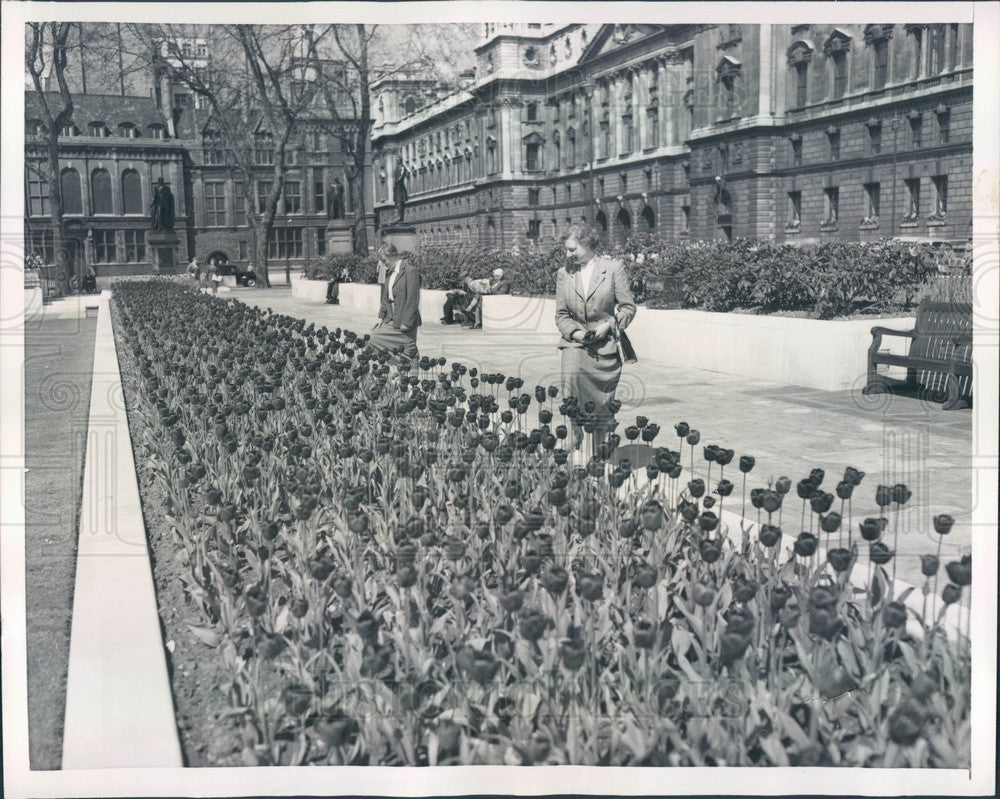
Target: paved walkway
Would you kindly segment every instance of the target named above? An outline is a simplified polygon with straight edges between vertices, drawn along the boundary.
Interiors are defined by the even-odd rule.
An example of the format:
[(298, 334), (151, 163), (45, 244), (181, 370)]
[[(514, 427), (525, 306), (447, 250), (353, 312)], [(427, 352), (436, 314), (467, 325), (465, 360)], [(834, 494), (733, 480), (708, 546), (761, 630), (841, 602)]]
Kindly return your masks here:
[[(866, 397), (852, 391), (830, 392), (733, 377), (724, 374), (641, 363), (624, 369), (618, 396), (624, 404), (618, 420), (627, 424), (639, 413), (663, 426), (658, 443), (677, 449), (673, 425), (683, 420), (702, 432), (701, 444), (717, 444), (756, 457), (757, 464), (748, 482), (748, 488), (765, 484), (769, 476), (788, 475), (795, 483), (816, 466), (828, 472), (823, 488), (831, 493), (849, 464), (868, 474), (854, 499), (854, 518), (877, 514), (873, 496), (877, 483), (907, 483), (914, 495), (901, 521), (899, 576), (920, 585), (919, 555), (934, 551), (938, 537), (933, 533), (932, 515), (947, 512), (956, 518), (955, 528), (946, 541), (945, 555), (957, 556), (970, 550), (973, 467), (971, 410), (942, 411), (939, 405), (901, 396), (881, 395)], [(553, 336), (546, 334), (471, 331), (427, 319), (417, 340), (422, 355), (442, 355), (470, 366), (522, 377), (529, 392), (534, 385), (559, 385), (560, 359)], [(270, 290), (236, 289), (225, 296), (322, 325), (366, 332), (376, 323), (373, 317), (336, 306), (298, 300), (284, 287)], [(801, 506), (794, 494), (784, 518), (785, 531), (795, 535)], [(695, 471), (704, 469), (700, 445), (696, 451)], [(689, 451), (685, 444), (685, 466)]]

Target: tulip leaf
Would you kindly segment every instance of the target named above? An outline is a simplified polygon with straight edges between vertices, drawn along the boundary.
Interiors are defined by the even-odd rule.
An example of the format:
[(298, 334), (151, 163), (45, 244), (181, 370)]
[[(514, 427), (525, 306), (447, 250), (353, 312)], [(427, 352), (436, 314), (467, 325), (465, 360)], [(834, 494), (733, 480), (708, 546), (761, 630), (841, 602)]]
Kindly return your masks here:
[(210, 647), (218, 647), (222, 640), (221, 636), (213, 628), (196, 626), (188, 624), (188, 628), (200, 641)]

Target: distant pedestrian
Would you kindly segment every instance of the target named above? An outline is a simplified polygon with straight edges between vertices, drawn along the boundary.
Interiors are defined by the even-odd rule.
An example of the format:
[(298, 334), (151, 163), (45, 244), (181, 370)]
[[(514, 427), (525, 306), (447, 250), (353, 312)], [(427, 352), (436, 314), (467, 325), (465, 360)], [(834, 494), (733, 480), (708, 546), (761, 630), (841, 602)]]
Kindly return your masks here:
[(201, 268), (197, 261), (196, 257), (192, 257), (191, 261), (188, 266), (187, 271), (191, 277), (195, 286), (199, 286), (201, 282)]

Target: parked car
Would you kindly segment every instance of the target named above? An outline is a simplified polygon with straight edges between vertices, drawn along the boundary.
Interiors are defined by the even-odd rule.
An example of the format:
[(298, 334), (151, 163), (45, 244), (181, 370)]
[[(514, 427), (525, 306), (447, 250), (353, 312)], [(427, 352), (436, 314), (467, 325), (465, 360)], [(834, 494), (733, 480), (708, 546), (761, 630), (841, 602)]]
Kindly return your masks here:
[(225, 276), (234, 276), (236, 280), (237, 285), (248, 287), (255, 287), (257, 280), (257, 276), (255, 271), (249, 266), (244, 266), (237, 264), (224, 264), (218, 266), (218, 274)]

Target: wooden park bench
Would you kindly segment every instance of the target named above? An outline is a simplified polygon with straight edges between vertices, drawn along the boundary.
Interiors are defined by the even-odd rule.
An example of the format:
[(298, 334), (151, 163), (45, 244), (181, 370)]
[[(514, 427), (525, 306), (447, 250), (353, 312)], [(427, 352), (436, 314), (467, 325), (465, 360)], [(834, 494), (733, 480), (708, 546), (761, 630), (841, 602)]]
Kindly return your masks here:
[[(944, 411), (968, 406), (972, 396), (972, 335), (973, 317), (971, 304), (923, 301), (918, 307), (915, 327), (911, 330), (895, 330), (879, 326), (873, 327), (871, 331), (873, 338), (868, 355), (867, 385), (861, 393), (868, 394), (881, 393), (898, 388), (915, 389), (922, 386), (928, 396), (942, 398)], [(911, 339), (908, 355), (896, 355), (881, 351), (883, 336), (903, 336)], [(903, 367), (907, 369), (906, 379), (890, 378), (876, 372), (879, 365)]]

